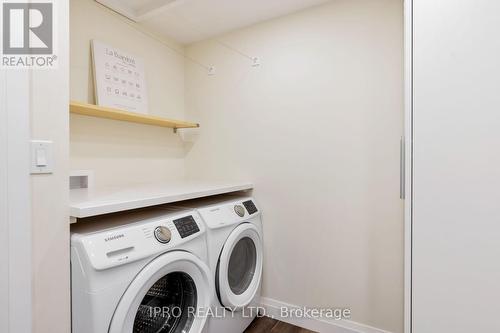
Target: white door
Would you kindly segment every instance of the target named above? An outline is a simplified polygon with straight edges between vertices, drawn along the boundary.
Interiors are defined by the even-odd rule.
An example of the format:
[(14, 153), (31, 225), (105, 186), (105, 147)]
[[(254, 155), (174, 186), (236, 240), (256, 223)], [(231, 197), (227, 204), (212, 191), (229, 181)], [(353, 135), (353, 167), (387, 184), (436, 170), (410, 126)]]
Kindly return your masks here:
[(414, 33), (413, 48), (414, 97), (413, 234), (413, 266), (412, 311), (413, 333), (449, 333), (500, 332), (500, 170), (500, 0), (413, 0)]
[(221, 252), (217, 269), (216, 284), (217, 292), (221, 305), (235, 311), (240, 310), (251, 303), (256, 295), (259, 287), (262, 274), (263, 257), (262, 250), (262, 242), (257, 228), (253, 225), (249, 223), (243, 223), (234, 229), (226, 241)]
[(197, 257), (184, 251), (174, 251), (160, 256), (147, 265), (135, 278), (122, 297), (113, 316), (110, 326), (109, 333), (200, 333), (205, 326), (206, 316), (202, 315), (210, 305), (212, 292), (210, 288), (209, 271), (207, 266)]

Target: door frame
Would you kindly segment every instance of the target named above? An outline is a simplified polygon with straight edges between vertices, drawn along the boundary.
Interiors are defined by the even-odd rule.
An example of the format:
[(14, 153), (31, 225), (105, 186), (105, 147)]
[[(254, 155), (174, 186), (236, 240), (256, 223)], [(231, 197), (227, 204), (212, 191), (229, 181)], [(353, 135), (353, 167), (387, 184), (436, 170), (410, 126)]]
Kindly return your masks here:
[(404, 115), (405, 151), (405, 165), (404, 169), (405, 175), (404, 179), (405, 187), (404, 230), (404, 333), (412, 333), (412, 278), (413, 218), (413, 132), (413, 52), (413, 0), (404, 0), (404, 77), (405, 92)]
[(0, 172), (0, 184), (4, 184), (0, 189), (0, 261), (4, 267), (0, 272), (0, 317), (0, 331), (5, 332), (28, 333), (32, 331), (32, 272), (31, 217), (30, 156), (30, 87), (31, 75), (28, 70), (0, 70)]

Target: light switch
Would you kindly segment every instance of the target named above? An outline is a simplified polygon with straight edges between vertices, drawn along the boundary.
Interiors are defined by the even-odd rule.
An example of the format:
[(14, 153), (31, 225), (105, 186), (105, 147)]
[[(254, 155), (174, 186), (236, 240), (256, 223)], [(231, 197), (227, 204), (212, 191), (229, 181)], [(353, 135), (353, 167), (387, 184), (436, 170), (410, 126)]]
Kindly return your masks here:
[(37, 148), (39, 149), (36, 149), (36, 166), (39, 168), (48, 166), (47, 165), (47, 158), (45, 149), (41, 148)]
[(31, 174), (49, 174), (53, 172), (52, 141), (36, 140), (31, 140)]

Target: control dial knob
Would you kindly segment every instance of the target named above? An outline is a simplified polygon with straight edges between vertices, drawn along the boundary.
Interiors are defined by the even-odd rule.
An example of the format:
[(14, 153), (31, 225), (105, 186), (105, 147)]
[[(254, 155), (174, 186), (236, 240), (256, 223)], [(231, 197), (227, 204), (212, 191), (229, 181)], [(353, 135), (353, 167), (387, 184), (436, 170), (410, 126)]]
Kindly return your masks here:
[(155, 238), (161, 243), (168, 243), (171, 239), (171, 233), (170, 229), (164, 226), (158, 226), (154, 231)]
[(242, 217), (245, 215), (245, 210), (243, 206), (239, 205), (235, 205), (234, 208), (235, 213), (239, 216)]

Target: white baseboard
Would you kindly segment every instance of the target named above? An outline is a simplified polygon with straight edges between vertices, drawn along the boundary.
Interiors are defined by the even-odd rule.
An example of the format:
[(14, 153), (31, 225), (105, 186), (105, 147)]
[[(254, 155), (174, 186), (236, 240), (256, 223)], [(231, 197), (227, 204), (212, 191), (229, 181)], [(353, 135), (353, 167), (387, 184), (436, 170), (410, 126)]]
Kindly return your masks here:
[(290, 324), (311, 330), (316, 332), (325, 333), (392, 333), (387, 331), (351, 321), (347, 320), (300, 318), (292, 317), (281, 318), (281, 308), (285, 307), (289, 309), (302, 308), (298, 306), (289, 304), (272, 299), (271, 298), (261, 297), (261, 306), (266, 310), (265, 314), (268, 316)]

